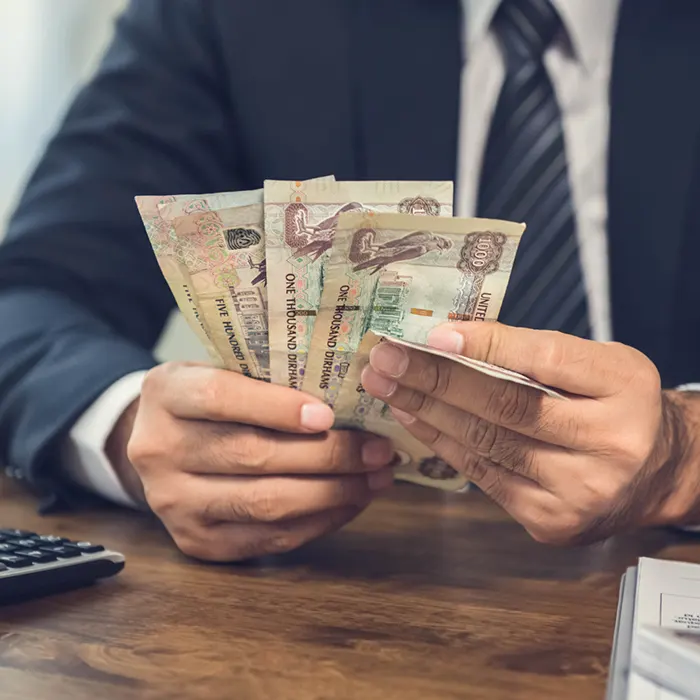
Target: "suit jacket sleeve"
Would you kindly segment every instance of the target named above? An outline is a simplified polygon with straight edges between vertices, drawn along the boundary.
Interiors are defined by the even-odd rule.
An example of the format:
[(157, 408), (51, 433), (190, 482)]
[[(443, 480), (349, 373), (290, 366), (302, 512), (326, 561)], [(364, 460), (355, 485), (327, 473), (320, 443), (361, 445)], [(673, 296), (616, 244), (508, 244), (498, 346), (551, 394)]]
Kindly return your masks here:
[(128, 373), (153, 366), (152, 350), (172, 307), (171, 294), (162, 278), (133, 201), (134, 195), (218, 191), (237, 188), (233, 128), (217, 47), (212, 12), (216, 4), (197, 0), (134, 0), (117, 23), (115, 38), (93, 80), (79, 93), (28, 184), (10, 224), (0, 257), (0, 461), (35, 484), (56, 494), (58, 446), (82, 412), (112, 383)]

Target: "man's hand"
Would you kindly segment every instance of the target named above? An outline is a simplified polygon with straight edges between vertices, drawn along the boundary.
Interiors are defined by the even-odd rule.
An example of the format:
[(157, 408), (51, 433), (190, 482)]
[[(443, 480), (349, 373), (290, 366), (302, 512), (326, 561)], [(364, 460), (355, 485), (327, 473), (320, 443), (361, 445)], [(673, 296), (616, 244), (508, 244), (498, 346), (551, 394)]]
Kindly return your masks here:
[(146, 377), (139, 402), (125, 413), (106, 447), (124, 483), (135, 498), (141, 496), (163, 522), (182, 552), (204, 560), (233, 561), (291, 550), (350, 521), (367, 506), (375, 494), (390, 486), (394, 474), (387, 466), (394, 456), (388, 441), (355, 433), (330, 431), (334, 415), (326, 405), (302, 392), (253, 380), (231, 372), (188, 363), (170, 363), (155, 368)]
[(694, 440), (700, 430), (700, 400), (689, 393), (662, 392), (658, 372), (648, 358), (632, 348), (614, 343), (598, 343), (556, 333), (515, 328), (493, 323), (452, 323), (432, 331), (430, 345), (517, 371), (567, 394), (568, 400), (552, 398), (530, 388), (483, 375), (451, 361), (383, 342), (374, 349), (362, 380), (367, 392), (393, 406), (395, 416), (409, 431), (501, 505), (540, 542), (571, 544), (601, 539), (621, 530), (648, 525), (700, 523), (700, 465)]

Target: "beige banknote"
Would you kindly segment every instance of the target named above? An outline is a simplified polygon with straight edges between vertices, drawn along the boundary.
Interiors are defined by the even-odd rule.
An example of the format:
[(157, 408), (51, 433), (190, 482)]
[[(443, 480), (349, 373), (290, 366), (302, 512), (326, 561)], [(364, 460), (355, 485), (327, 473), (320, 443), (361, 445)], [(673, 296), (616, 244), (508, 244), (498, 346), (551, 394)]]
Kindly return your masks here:
[(335, 406), (336, 422), (334, 428), (366, 431), (391, 439), (396, 452), (395, 475), (397, 479), (421, 485), (448, 491), (463, 491), (468, 489), (470, 481), (438, 457), (426, 446), (414, 437), (400, 424), (394, 419), (388, 406), (383, 402), (374, 398), (365, 392), (361, 383), (362, 370), (368, 365), (370, 352), (375, 346), (384, 341), (382, 337), (370, 331), (365, 335), (350, 365)]
[[(226, 368), (269, 381), (269, 337), (267, 319), (267, 286), (264, 244), (263, 189), (244, 191), (172, 196), (159, 200), (158, 207), (161, 218), (170, 228), (170, 234), (177, 257), (196, 276), (198, 292), (194, 296), (201, 319)], [(322, 181), (334, 181), (334, 175), (318, 178)], [(226, 224), (223, 230), (216, 230), (222, 223)], [(203, 234), (206, 229), (210, 238)]]
[(267, 303), (262, 203), (210, 211), (202, 210), (169, 219), (188, 272), (201, 315), (205, 319), (210, 338), (223, 359), (226, 368), (254, 378), (269, 380), (269, 350), (267, 320)]
[(206, 350), (214, 366), (223, 367), (224, 361), (211, 340), (209, 331), (199, 309), (187, 268), (177, 249), (170, 225), (161, 217), (158, 205), (163, 199), (159, 196), (140, 196), (135, 198), (137, 207), (161, 271), (183, 316)]
[(326, 265), (322, 297), (313, 332), (303, 385), (303, 389), (333, 406), (339, 393), (352, 358), (367, 330), (371, 329), (399, 338), (424, 343), (430, 330), (439, 323), (457, 320), (496, 321), (505, 294), (524, 225), (505, 221), (483, 219), (437, 218), (430, 219), (402, 214), (378, 214), (367, 212), (341, 214), (329, 260)]
[(449, 182), (309, 182), (266, 181), (265, 186), (265, 222), (268, 277), (271, 372), (272, 382), (301, 389), (316, 315), (319, 308), (324, 277), (323, 266), (332, 243), (339, 216), (343, 213), (361, 211), (390, 212), (447, 217), (452, 215), (453, 185)]

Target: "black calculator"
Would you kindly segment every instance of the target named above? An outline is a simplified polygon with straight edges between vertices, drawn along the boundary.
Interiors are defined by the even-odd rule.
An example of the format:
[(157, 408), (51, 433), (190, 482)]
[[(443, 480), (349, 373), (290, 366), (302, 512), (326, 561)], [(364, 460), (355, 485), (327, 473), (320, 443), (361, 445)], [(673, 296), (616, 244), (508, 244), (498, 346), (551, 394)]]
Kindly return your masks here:
[(124, 568), (125, 560), (121, 553), (109, 550), (102, 545), (85, 541), (76, 541), (53, 535), (41, 535), (29, 531), (0, 527), (0, 605), (22, 601), (84, 586), (119, 573)]

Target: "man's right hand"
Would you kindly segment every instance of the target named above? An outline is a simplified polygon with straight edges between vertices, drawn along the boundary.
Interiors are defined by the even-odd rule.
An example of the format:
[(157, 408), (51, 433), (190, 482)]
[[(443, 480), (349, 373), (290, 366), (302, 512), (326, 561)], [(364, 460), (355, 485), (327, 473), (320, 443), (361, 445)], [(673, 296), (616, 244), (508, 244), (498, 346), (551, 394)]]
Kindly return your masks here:
[(389, 441), (359, 433), (332, 431), (333, 413), (325, 404), (302, 392), (250, 379), (238, 374), (191, 363), (168, 363), (151, 370), (145, 379), (140, 400), (126, 412), (109, 441), (108, 452), (127, 489), (144, 500), (164, 524), (183, 553), (205, 560), (231, 561), (284, 552), (338, 528), (359, 514), (377, 493), (391, 486), (393, 452)]

